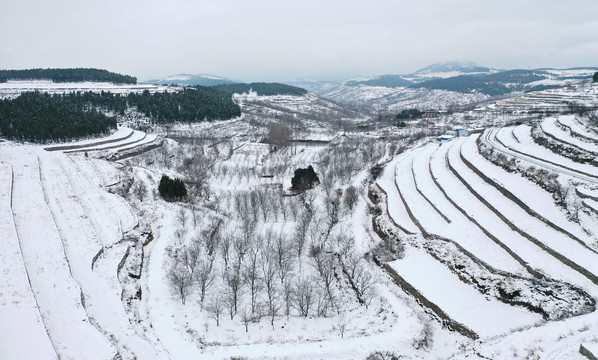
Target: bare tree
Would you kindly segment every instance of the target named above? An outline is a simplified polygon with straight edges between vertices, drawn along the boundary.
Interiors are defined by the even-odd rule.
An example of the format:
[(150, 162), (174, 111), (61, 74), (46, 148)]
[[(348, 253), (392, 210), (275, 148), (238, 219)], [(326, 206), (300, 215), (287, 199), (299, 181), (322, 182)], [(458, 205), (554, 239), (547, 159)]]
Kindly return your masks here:
[(241, 320), (245, 327), (246, 332), (248, 332), (248, 325), (253, 321), (254, 321), (253, 313), (249, 311), (245, 308), (244, 307), (241, 311)]
[(246, 193), (244, 192), (236, 192), (233, 197), (233, 201), (235, 210), (238, 217), (240, 218), (248, 213), (248, 206), (247, 202)]
[(569, 183), (563, 185), (559, 183), (559, 193), (560, 193), (563, 204), (565, 204), (567, 203), (567, 199), (571, 189), (571, 187)]
[(329, 307), (331, 306), (329, 297), (326, 293), (326, 291), (320, 288), (316, 288), (315, 295), (315, 301), (316, 313), (318, 317), (325, 317), (327, 316)]
[(341, 336), (341, 338), (343, 338), (347, 330), (348, 332), (351, 322), (351, 318), (347, 312), (342, 312), (338, 317), (336, 322), (335, 327), (339, 332)]
[(293, 305), (293, 291), (292, 278), (290, 277), (288, 278), (287, 278), (283, 285), (283, 293), (285, 305), (285, 314), (287, 318), (288, 319), (290, 315), (291, 308)]
[(243, 279), (245, 283), (248, 287), (249, 291), (251, 306), (251, 313), (255, 314), (256, 310), (257, 300), (257, 296), (262, 287), (259, 274), (260, 249), (260, 245), (254, 245), (248, 252), (248, 260), (245, 264), (243, 272)]
[(220, 242), (221, 238), (221, 228), (223, 223), (223, 219), (212, 217), (206, 227), (202, 230), (201, 234), (206, 252), (210, 257), (214, 254)]
[(210, 195), (209, 180), (210, 175), (214, 166), (215, 160), (202, 155), (196, 152), (193, 156), (184, 159), (179, 170), (185, 174), (187, 178), (186, 182), (190, 187), (190, 192), (193, 192), (196, 196), (208, 199)]
[(257, 190), (255, 191), (257, 199), (258, 204), (259, 202), (259, 207), (261, 211), (264, 222), (268, 222), (268, 220), (272, 211), (272, 202), (270, 197), (267, 191), (262, 189), (261, 190)]
[(183, 305), (185, 304), (186, 300), (192, 289), (192, 278), (189, 272), (182, 263), (175, 260), (171, 265), (166, 275), (169, 287), (172, 293), (180, 299)]
[(182, 241), (186, 233), (186, 232), (185, 228), (177, 228), (175, 231), (175, 236), (180, 244), (182, 244)]
[(192, 202), (190, 207), (192, 219), (193, 219), (193, 224), (194, 228), (197, 227), (197, 209), (196, 205)]
[(259, 198), (256, 190), (254, 190), (247, 193), (248, 209), (251, 216), (251, 222), (246, 222), (244, 218), (243, 221), (245, 223), (249, 223), (254, 222), (252, 223), (256, 224), (259, 218), (260, 206)]
[(230, 252), (232, 244), (231, 237), (230, 235), (224, 235), (221, 240), (220, 243), (220, 247), (221, 253), (224, 263), (224, 268), (228, 268), (230, 256)]
[(245, 234), (242, 230), (242, 235), (238, 236), (236, 235), (232, 237), (232, 245), (235, 258), (237, 262), (234, 266), (240, 267), (241, 262), (243, 261), (249, 249), (252, 242), (253, 236), (253, 232), (250, 234)]
[(328, 297), (329, 303), (336, 309), (334, 289), (333, 285), (334, 281), (334, 275), (336, 264), (336, 256), (322, 250), (318, 252), (313, 252), (314, 255), (312, 257), (313, 261), (312, 263), (318, 274), (322, 286), (326, 293)]
[(227, 286), (226, 297), (225, 301), (228, 308), (231, 319), (231, 321), (238, 310), (238, 306), (242, 295), (242, 286), (243, 284), (241, 276), (239, 267), (235, 265), (230, 269), (224, 273), (223, 277)]
[(292, 247), (287, 240), (286, 236), (282, 233), (277, 233), (274, 238), (273, 249), (274, 250), (273, 254), (276, 267), (281, 283), (284, 283), (286, 278), (288, 274), (292, 272), (294, 264), (294, 259), (292, 253)]
[(185, 229), (186, 222), (188, 218), (185, 208), (181, 207), (177, 215), (177, 218), (183, 229), (184, 227)]
[(277, 295), (276, 274), (276, 267), (275, 262), (273, 258), (269, 253), (269, 249), (267, 247), (266, 250), (262, 257), (262, 276), (264, 287), (266, 294), (268, 316), (270, 317), (271, 325), (273, 326), (275, 317), (280, 309), (280, 306)]
[(579, 222), (579, 213), (582, 207), (582, 203), (579, 199), (575, 199), (571, 204), (571, 219), (576, 222)]
[(134, 185), (133, 189), (133, 193), (137, 198), (140, 202), (143, 201), (147, 193), (147, 188), (144, 182), (140, 180)]
[(325, 202), (325, 208), (327, 215), (327, 221), (328, 229), (327, 227), (326, 237), (329, 235), (333, 227), (337, 224), (339, 220), (340, 210), (340, 198), (335, 194), (329, 197), (326, 197)]
[(268, 143), (271, 144), (271, 149), (275, 150), (280, 147), (288, 146), (290, 140), (292, 135), (292, 131), (287, 124), (283, 123), (274, 123), (269, 125), (269, 130), (267, 138)]
[(343, 198), (343, 203), (346, 209), (350, 212), (354, 209), (353, 208), (359, 199), (358, 194), (356, 187), (355, 187), (351, 185), (346, 189)]
[(224, 311), (224, 303), (220, 295), (216, 295), (208, 305), (206, 309), (210, 315), (216, 322), (217, 326), (219, 326), (219, 322), (220, 318)]
[(176, 259), (183, 268), (188, 272), (191, 277), (193, 277), (197, 267), (199, 256), (200, 258), (200, 251), (198, 247), (193, 245), (184, 248), (178, 251), (177, 252)]
[(289, 214), (289, 207), (285, 201), (285, 197), (281, 196), (278, 196), (277, 198), (279, 203), (278, 208), (283, 217), (283, 220), (286, 221)]
[(376, 279), (369, 270), (366, 265), (367, 265), (365, 259), (354, 254), (346, 255), (345, 267), (347, 274), (351, 279), (352, 284), (354, 285), (357, 297), (367, 308), (375, 296), (375, 289)]
[(213, 265), (214, 257), (210, 257), (207, 259), (200, 259), (197, 265), (195, 273), (194, 279), (197, 284), (200, 295), (200, 304), (202, 310), (206, 294), (213, 284), (215, 279), (214, 269)]
[(316, 294), (314, 282), (311, 278), (301, 278), (295, 283), (293, 291), (294, 307), (298, 311), (300, 315), (305, 317), (309, 316), (310, 311), (315, 302)]

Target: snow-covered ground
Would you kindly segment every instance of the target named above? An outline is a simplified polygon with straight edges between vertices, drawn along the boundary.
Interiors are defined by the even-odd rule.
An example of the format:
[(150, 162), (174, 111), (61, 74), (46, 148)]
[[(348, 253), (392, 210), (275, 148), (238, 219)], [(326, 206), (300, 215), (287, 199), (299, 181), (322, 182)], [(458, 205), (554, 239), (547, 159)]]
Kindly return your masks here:
[[(407, 139), (392, 138), (396, 143), (357, 131), (341, 133), (331, 119), (319, 121), (330, 111), (334, 118), (355, 121), (361, 115), (312, 95), (265, 97), (250, 94), (235, 96), (245, 112), (241, 119), (172, 127), (165, 141), (155, 135), (122, 128), (104, 139), (89, 139), (52, 152), (40, 146), (0, 142), (0, 271), (3, 275), (0, 297), (0, 358), (186, 359), (213, 358), (364, 359), (374, 351), (388, 351), (407, 359), (534, 359), (580, 359), (579, 345), (594, 351), (598, 336), (598, 314), (594, 311), (598, 290), (598, 214), (589, 209), (598, 208), (595, 165), (577, 163), (534, 142), (528, 125), (501, 128), (440, 144), (425, 138), (399, 150)], [(185, 305), (171, 286), (171, 271), (179, 253), (202, 239), (215, 218), (224, 221), (223, 237), (235, 240), (247, 225), (238, 211), (243, 197), (264, 196), (277, 214), (255, 207), (254, 240), (266, 267), (267, 255), (257, 239), (280, 238), (295, 244), (302, 216), (315, 208), (304, 251), (297, 256), (290, 277), (318, 277), (315, 259), (323, 253), (337, 255), (330, 297), (342, 306), (301, 316), (297, 308), (274, 311), (272, 320), (263, 313), (244, 325), (240, 313), (223, 312), (217, 325), (210, 306), (227, 293), (224, 245), (217, 250), (215, 284), (204, 305), (196, 292), (190, 294)], [(577, 219), (547, 191), (518, 172), (505, 170), (479, 152), (477, 140), (518, 163), (554, 171), (557, 180), (572, 187), (565, 200), (582, 203)], [(314, 144), (298, 143), (280, 150), (260, 142), (270, 122), (296, 112), (302, 139), (323, 141)], [(596, 145), (571, 133), (591, 138), (595, 133), (571, 115), (544, 119), (542, 130), (578, 148)], [(184, 178), (190, 190), (195, 180), (208, 179), (209, 192), (198, 193), (196, 202), (165, 202), (156, 191), (163, 174)], [(288, 190), (294, 169), (313, 165), (322, 181), (316, 188), (296, 197)], [(373, 279), (373, 296), (366, 307), (351, 276), (351, 258)], [(107, 161), (107, 153), (140, 149), (159, 140), (165, 145), (127, 160)], [(401, 245), (386, 267), (376, 265), (378, 250), (385, 241)], [(350, 211), (345, 203), (350, 186), (357, 190), (357, 200)], [(369, 173), (375, 163), (383, 165), (384, 172), (374, 181)], [(251, 297), (245, 284), (239, 305), (246, 310)], [(326, 298), (323, 282), (316, 282), (321, 306)], [(461, 324), (480, 337), (475, 337), (447, 324)], [(336, 199), (341, 212), (333, 214)], [(577, 90), (586, 97), (589, 87)], [(265, 307), (263, 288), (258, 296)]]
[(511, 306), (481, 294), (474, 288), (460, 281), (458, 277), (447, 268), (425, 252), (412, 249), (403, 259), (395, 261), (389, 264), (403, 277), (427, 298), (442, 309), (455, 320), (465, 325), (484, 338), (508, 333), (519, 328), (532, 326), (542, 322), (541, 316), (531, 313), (525, 309)]
[(123, 94), (127, 94), (131, 92), (139, 93), (147, 90), (151, 92), (177, 91), (181, 90), (175, 87), (159, 85), (143, 84), (115, 84), (107, 82), (60, 82), (56, 83), (51, 80), (10, 80), (4, 83), (0, 83), (0, 99), (5, 98), (13, 98), (18, 96), (23, 92), (27, 92), (38, 91), (53, 94), (60, 94), (74, 92), (83, 92), (90, 91), (94, 92), (109, 91), (113, 93)]

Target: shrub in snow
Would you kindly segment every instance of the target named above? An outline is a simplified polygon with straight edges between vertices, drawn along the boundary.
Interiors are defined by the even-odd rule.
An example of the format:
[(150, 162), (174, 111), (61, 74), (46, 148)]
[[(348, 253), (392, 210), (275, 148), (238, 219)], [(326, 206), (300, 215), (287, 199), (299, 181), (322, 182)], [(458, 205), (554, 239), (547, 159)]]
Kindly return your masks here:
[(371, 176), (375, 180), (381, 175), (382, 175), (384, 169), (383, 166), (379, 165), (375, 165), (371, 167), (369, 171)]
[(180, 200), (187, 196), (187, 191), (185, 185), (182, 180), (178, 178), (170, 179), (167, 175), (163, 175), (160, 181), (158, 189), (160, 194), (164, 199), (169, 201), (176, 200)]
[(296, 191), (301, 191), (313, 188), (315, 185), (321, 183), (318, 176), (311, 165), (309, 165), (308, 168), (302, 168), (296, 169), (294, 173), (294, 177), (291, 179), (292, 189)]

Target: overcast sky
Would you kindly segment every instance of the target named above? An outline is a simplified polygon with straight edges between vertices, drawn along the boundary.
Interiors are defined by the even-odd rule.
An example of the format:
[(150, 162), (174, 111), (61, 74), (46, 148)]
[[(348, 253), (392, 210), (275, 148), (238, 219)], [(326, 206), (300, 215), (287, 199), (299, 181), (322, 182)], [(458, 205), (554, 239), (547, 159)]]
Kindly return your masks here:
[(358, 0), (173, 0), (167, 1), (137, 0), (0, 0), (0, 68), (65, 67), (95, 67), (136, 76), (141, 80), (181, 73), (210, 73), (247, 81), (283, 81), (303, 78), (336, 79), (391, 73), (409, 73), (432, 63), (448, 61), (469, 61), (496, 68), (521, 68), (598, 66), (598, 0)]

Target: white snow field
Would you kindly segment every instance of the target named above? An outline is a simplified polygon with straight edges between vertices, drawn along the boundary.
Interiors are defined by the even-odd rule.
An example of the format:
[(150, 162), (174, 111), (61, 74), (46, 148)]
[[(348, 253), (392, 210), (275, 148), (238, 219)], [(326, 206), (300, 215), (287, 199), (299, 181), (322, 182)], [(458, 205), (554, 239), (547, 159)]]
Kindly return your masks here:
[[(2, 226), (10, 236), (3, 243), (5, 250), (0, 255), (14, 254), (9, 261), (3, 261), (2, 266), (10, 266), (10, 270), (2, 271), (10, 280), (9, 284), (25, 288), (15, 288), (6, 295), (23, 299), (0, 307), (0, 312), (11, 311), (0, 326), (1, 340), (0, 352), (3, 358), (41, 359), (57, 357), (67, 359), (111, 359), (118, 354), (124, 359), (141, 358), (146, 359), (161, 358), (152, 343), (130, 323), (121, 298), (122, 287), (117, 276), (117, 267), (126, 249), (122, 244), (123, 234), (137, 226), (137, 218), (127, 203), (116, 195), (108, 193), (104, 188), (105, 180), (114, 181), (114, 174), (106, 163), (99, 165), (100, 160), (93, 160), (78, 156), (68, 156), (59, 152), (47, 152), (38, 146), (16, 146), (10, 143), (3, 143), (0, 148), (2, 171)], [(10, 184), (11, 166), (14, 170), (13, 207), (15, 225), (10, 233)], [(31, 289), (27, 289), (27, 272), (31, 280)], [(13, 316), (19, 316), (19, 321), (14, 324)], [(2, 303), (7, 301), (2, 290)], [(22, 259), (19, 253), (19, 245), (22, 250)], [(26, 338), (29, 345), (23, 344)], [(37, 314), (36, 299), (39, 309)]]
[(42, 184), (36, 148), (5, 146), (0, 153), (1, 160), (12, 165), (14, 173), (13, 196), (13, 210), (17, 233), (20, 243), (24, 262), (31, 280), (31, 285), (46, 327), (57, 354), (61, 358), (78, 359), (83, 358), (106, 359), (115, 356), (117, 350), (93, 323), (83, 304), (84, 295), (79, 283), (73, 276), (71, 261), (66, 250), (66, 240), (62, 236), (48, 205)]
[[(387, 204), (388, 211), (391, 218), (403, 228), (411, 233), (418, 233), (418, 228), (411, 220), (403, 204), (400, 200), (397, 200), (399, 196), (395, 181), (395, 173), (394, 169), (401, 164), (407, 162), (409, 164), (414, 154), (413, 151), (411, 152), (407, 152), (397, 157), (387, 164), (386, 170), (378, 180), (377, 183), (385, 192), (389, 198)], [(396, 200), (390, 200), (391, 198)]]
[(588, 236), (579, 226), (567, 220), (566, 215), (564, 211), (554, 206), (554, 201), (551, 195), (530, 181), (518, 174), (514, 173), (510, 173), (492, 163), (479, 154), (477, 150), (476, 141), (480, 135), (473, 135), (463, 142), (460, 148), (461, 153), (466, 160), (475, 165), (477, 169), (500, 185), (505, 187), (521, 201), (548, 220), (576, 236), (589, 241)]
[(516, 329), (535, 325), (542, 322), (542, 317), (538, 314), (533, 314), (525, 309), (508, 305), (490, 297), (480, 294), (477, 290), (461, 281), (456, 274), (452, 273), (448, 268), (423, 251), (413, 251), (407, 253), (404, 259), (394, 261), (389, 264), (404, 278), (433, 303), (437, 305), (452, 318), (470, 328), (482, 337), (490, 337), (508, 333)]
[(598, 147), (596, 144), (587, 142), (571, 136), (570, 132), (563, 129), (557, 125), (558, 119), (552, 118), (547, 118), (540, 123), (540, 126), (543, 132), (561, 141), (586, 151), (594, 153), (598, 153)]
[(51, 80), (10, 80), (4, 83), (0, 83), (0, 98), (13, 98), (18, 96), (23, 92), (27, 92), (38, 91), (53, 94), (60, 94), (80, 91), (81, 92), (91, 91), (94, 92), (108, 91), (112, 93), (125, 94), (132, 92), (139, 93), (147, 90), (151, 92), (176, 91), (180, 88), (160, 85), (144, 84), (115, 84), (108, 82), (54, 82)]
[(108, 136), (99, 139), (95, 138), (84, 140), (76, 141), (69, 143), (65, 143), (54, 145), (46, 146), (45, 149), (49, 151), (67, 150), (71, 150), (88, 147), (91, 147), (109, 143), (114, 143), (125, 140), (129, 138), (133, 135), (134, 131), (128, 128), (119, 126), (115, 132)]
[(598, 185), (598, 168), (590, 165), (577, 163), (566, 157), (553, 153), (548, 149), (536, 144), (533, 140), (530, 133), (530, 127), (526, 125), (521, 125), (514, 128), (505, 127), (500, 129), (487, 129), (482, 136), (483, 141), (497, 150), (509, 155), (526, 161), (532, 164), (570, 176), (577, 179), (593, 183)]
[(11, 207), (12, 185), (13, 174), (11, 165), (0, 161), (0, 233), (2, 237), (0, 245), (0, 273), (2, 277), (0, 284), (0, 343), (0, 354), (7, 359), (56, 359), (57, 355), (46, 329), (37, 304), (36, 295), (32, 290), (20, 247), (20, 243), (16, 231)]
[(574, 116), (569, 115), (567, 116), (559, 116), (557, 120), (559, 124), (568, 128), (569, 128), (572, 133), (590, 142), (598, 142), (598, 133), (591, 131), (584, 125)]
[[(598, 167), (577, 163), (534, 142), (528, 125), (488, 128), (484, 132), (439, 145), (430, 136), (418, 140), (386, 137), (349, 131), (342, 133), (326, 122), (311, 138), (305, 129), (300, 138), (327, 140), (314, 146), (303, 144), (277, 150), (257, 140), (268, 129), (256, 123), (294, 113), (306, 124), (316, 124), (329, 110), (343, 117), (342, 107), (315, 97), (260, 97), (252, 93), (234, 96), (244, 109), (246, 118), (176, 127), (168, 139), (122, 127), (108, 137), (45, 147), (0, 141), (0, 323), (0, 359), (364, 359), (376, 351), (390, 351), (402, 359), (582, 359), (580, 344), (595, 353), (598, 340), (598, 314), (595, 310), (598, 288)], [(273, 247), (258, 248), (258, 241), (272, 240), (278, 230), (295, 254), (299, 219), (316, 208), (308, 233), (306, 247), (293, 264), (295, 280), (305, 276), (319, 287), (313, 306), (330, 306), (321, 313), (312, 308), (305, 317), (297, 308), (266, 317), (265, 291), (260, 289), (256, 317), (244, 325), (240, 314), (249, 304), (248, 284), (241, 293), (239, 313), (233, 313), (223, 244), (215, 252), (213, 265), (219, 273), (203, 304), (196, 287), (184, 303), (172, 287), (173, 264), (182, 264), (178, 255), (198, 244), (200, 256), (209, 257), (205, 231), (210, 222), (225, 221), (221, 239), (242, 236), (241, 201), (250, 201), (250, 190), (264, 190), (265, 199), (289, 211), (278, 218), (255, 210), (255, 245), (266, 263)], [(209, 200), (165, 202), (157, 190), (162, 174), (188, 179), (205, 174), (187, 172), (187, 163), (209, 173), (209, 195)], [(542, 120), (543, 133), (590, 152), (598, 135), (586, 126), (583, 117), (560, 115)], [(519, 172), (524, 165), (553, 171), (559, 183), (572, 185), (568, 199), (581, 205), (577, 218), (549, 192)], [(522, 96), (508, 105), (521, 109), (539, 106), (561, 106), (562, 98), (573, 98), (572, 90), (564, 95), (555, 90)], [(324, 182), (299, 195), (289, 190), (292, 170), (312, 164)], [(362, 301), (350, 271), (350, 255), (372, 276), (374, 294), (369, 303)], [(332, 256), (333, 296), (325, 293), (315, 261), (324, 253)], [(487, 152), (479, 153), (478, 140), (522, 166), (510, 172), (495, 163)], [(323, 238), (334, 203), (335, 195), (342, 205), (326, 248)], [(325, 177), (355, 159), (355, 168), (328, 184)], [(108, 160), (152, 146), (159, 141), (164, 147), (128, 159)], [(350, 184), (358, 193), (353, 211), (344, 204)], [(221, 300), (229, 303), (217, 323), (211, 306)], [(351, 248), (341, 254), (341, 235), (348, 235)], [(371, 172), (377, 164), (385, 169), (375, 181)], [(241, 265), (243, 248), (231, 251)], [(48, 91), (67, 91), (54, 84), (47, 84)], [(596, 94), (584, 88), (584, 102)], [(198, 160), (214, 160), (215, 164), (193, 163)], [(285, 281), (278, 277), (277, 286), (282, 289)]]
[[(446, 166), (444, 155), (433, 158), (431, 163), (433, 172), (441, 186), (446, 189), (447, 193), (456, 195), (450, 197), (461, 207), (508, 248), (532, 268), (537, 269), (554, 278), (561, 278), (576, 284), (583, 284), (586, 289), (593, 289), (592, 283), (579, 273), (565, 266), (553, 257), (512, 229), (470, 192), (452, 173)], [(487, 197), (486, 200), (495, 200)], [(453, 146), (459, 145), (453, 142)], [(498, 200), (503, 200), (502, 196)]]

